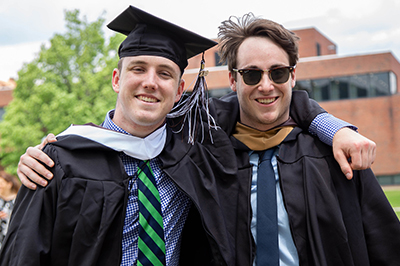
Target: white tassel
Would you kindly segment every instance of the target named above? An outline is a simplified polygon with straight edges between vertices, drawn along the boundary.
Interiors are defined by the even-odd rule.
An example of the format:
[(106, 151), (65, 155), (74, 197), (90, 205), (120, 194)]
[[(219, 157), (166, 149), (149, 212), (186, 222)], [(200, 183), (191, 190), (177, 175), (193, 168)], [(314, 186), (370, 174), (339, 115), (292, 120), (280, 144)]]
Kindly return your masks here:
[(194, 86), (191, 95), (185, 99), (178, 102), (178, 103), (171, 111), (167, 116), (169, 118), (184, 117), (181, 129), (174, 133), (178, 133), (182, 131), (184, 127), (186, 121), (188, 121), (189, 130), (188, 143), (193, 144), (195, 143), (197, 128), (197, 126), (200, 122), (202, 138), (200, 142), (204, 141), (204, 125), (202, 117), (202, 110), (204, 109), (206, 113), (207, 117), (207, 124), (211, 141), (211, 143), (215, 143), (213, 141), (211, 129), (217, 130), (219, 128), (216, 124), (215, 119), (211, 116), (209, 112), (208, 98), (208, 88), (205, 80), (205, 76), (207, 76), (208, 72), (205, 68), (204, 53), (201, 63), (201, 67)]

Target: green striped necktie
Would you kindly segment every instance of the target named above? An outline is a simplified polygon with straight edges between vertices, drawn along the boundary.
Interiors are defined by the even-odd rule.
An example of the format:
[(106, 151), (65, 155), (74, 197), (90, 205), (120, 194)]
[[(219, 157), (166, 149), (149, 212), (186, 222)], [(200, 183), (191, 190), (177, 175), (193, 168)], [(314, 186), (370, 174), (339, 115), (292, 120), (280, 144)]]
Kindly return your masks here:
[(139, 161), (138, 178), (138, 188), (139, 210), (139, 220), (138, 261), (138, 266), (165, 265), (165, 246), (163, 224), (161, 209), (160, 197), (152, 169), (151, 169), (149, 161)]

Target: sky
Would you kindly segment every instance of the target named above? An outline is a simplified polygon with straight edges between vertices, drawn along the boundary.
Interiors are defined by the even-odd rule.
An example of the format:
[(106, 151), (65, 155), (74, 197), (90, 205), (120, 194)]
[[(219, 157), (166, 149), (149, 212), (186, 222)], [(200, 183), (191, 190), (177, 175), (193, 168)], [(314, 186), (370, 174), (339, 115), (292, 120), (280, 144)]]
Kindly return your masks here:
[[(107, 24), (131, 4), (157, 16), (209, 38), (216, 38), (219, 24), (231, 16), (239, 16), (251, 12), (256, 16), (273, 20), (292, 30), (305, 28), (314, 27), (337, 45), (337, 54), (342, 55), (349, 55), (386, 52), (392, 52), (396, 58), (400, 61), (400, 0), (339, 0), (331, 1), (309, 0), (262, 1), (226, 0), (202, 0), (198, 1), (188, 0), (129, 0), (108, 1), (102, 0), (73, 0), (65, 1), (43, 0), (0, 0), (0, 80), (6, 81), (10, 78), (18, 78), (17, 73), (25, 63), (31, 62), (39, 52), (41, 44), (46, 44), (57, 33), (65, 33), (64, 10), (80, 9), (81, 19), (84, 15), (90, 23), (103, 15)], [(104, 27), (105, 36), (109, 36), (114, 33)]]

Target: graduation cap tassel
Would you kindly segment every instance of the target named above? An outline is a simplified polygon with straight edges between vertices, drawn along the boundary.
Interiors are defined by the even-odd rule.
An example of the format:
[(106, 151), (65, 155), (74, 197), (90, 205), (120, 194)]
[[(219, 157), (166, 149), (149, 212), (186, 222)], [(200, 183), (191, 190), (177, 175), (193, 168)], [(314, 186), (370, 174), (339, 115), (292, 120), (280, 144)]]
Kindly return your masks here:
[(201, 125), (201, 133), (202, 137), (201, 142), (203, 142), (204, 138), (204, 131), (205, 121), (203, 121), (202, 109), (207, 117), (207, 126), (211, 141), (213, 144), (211, 129), (218, 129), (214, 118), (210, 115), (208, 101), (208, 88), (205, 80), (205, 76), (207, 76), (208, 72), (205, 68), (204, 51), (203, 54), (199, 73), (196, 80), (193, 90), (190, 96), (183, 100), (179, 102), (167, 116), (167, 117), (172, 118), (183, 116), (184, 120), (181, 128), (178, 132), (182, 131), (187, 120), (188, 124), (188, 132), (189, 134), (188, 143), (194, 144), (197, 131), (197, 125)]

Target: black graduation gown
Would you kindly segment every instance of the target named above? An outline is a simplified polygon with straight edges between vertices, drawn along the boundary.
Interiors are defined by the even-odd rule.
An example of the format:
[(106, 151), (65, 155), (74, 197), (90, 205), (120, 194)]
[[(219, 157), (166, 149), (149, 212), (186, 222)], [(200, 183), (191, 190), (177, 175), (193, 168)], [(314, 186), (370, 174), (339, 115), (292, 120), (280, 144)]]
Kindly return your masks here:
[[(334, 158), (331, 147), (324, 144), (316, 138), (296, 127), (281, 143), (277, 159), (281, 190), (288, 215), (290, 227), (301, 265), (327, 265), (331, 266), (342, 265), (350, 266), (383, 265), (400, 265), (400, 223), (371, 170), (354, 171), (354, 178), (350, 181), (346, 179)], [(236, 238), (237, 258), (245, 263), (236, 265), (246, 265), (251, 266), (255, 255), (255, 245), (251, 233), (251, 220), (250, 191), (252, 175), (252, 167), (249, 161), (248, 148), (235, 138), (231, 137), (231, 141), (236, 153), (238, 172), (239, 192), (237, 202), (237, 208), (241, 210), (236, 222), (239, 225)], [(239, 108), (236, 95), (231, 94), (215, 102), (217, 123), (230, 135), (234, 129), (237, 122), (226, 118), (239, 116)], [(297, 112), (312, 118), (316, 115), (315, 109), (307, 109), (302, 112)], [(303, 97), (305, 93), (293, 92), (293, 98)], [(291, 102), (297, 108), (302, 108), (301, 101)]]
[(128, 178), (117, 152), (95, 142), (76, 136), (61, 137), (58, 142), (46, 146), (45, 151), (55, 162), (55, 166), (52, 170), (54, 177), (47, 187), (38, 189), (34, 191), (23, 186), (18, 194), (14, 211), (11, 218), (9, 231), (2, 250), (0, 260), (0, 265), (58, 265), (119, 265), (121, 256), (122, 229), (127, 196), (127, 186)]

